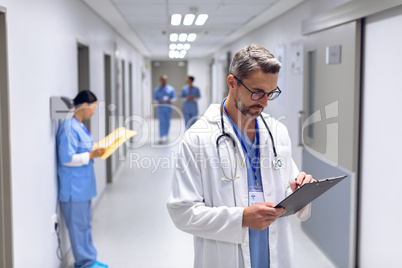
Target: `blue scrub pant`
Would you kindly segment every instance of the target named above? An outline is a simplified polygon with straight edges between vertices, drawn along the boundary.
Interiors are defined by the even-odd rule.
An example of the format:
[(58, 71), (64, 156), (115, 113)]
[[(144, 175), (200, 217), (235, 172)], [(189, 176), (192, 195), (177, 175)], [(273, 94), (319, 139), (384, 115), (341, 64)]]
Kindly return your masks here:
[(170, 121), (172, 113), (172, 108), (170, 107), (159, 106), (157, 110), (157, 112), (159, 120), (159, 129), (160, 137), (163, 137), (168, 135), (170, 126)]
[(68, 230), (71, 245), (75, 261), (75, 268), (81, 268), (88, 267), (96, 261), (97, 256), (97, 252), (92, 242), (91, 227), (90, 220), (91, 222), (91, 200), (87, 201), (81, 202), (60, 202), (63, 213)]
[(198, 107), (196, 102), (194, 101), (185, 101), (183, 104), (183, 113), (185, 121), (185, 124), (186, 130), (190, 128), (195, 122), (197, 120), (198, 112)]
[(188, 113), (184, 113), (185, 124), (186, 130), (188, 129), (196, 122), (197, 118), (196, 119), (197, 115), (196, 113), (186, 112)]

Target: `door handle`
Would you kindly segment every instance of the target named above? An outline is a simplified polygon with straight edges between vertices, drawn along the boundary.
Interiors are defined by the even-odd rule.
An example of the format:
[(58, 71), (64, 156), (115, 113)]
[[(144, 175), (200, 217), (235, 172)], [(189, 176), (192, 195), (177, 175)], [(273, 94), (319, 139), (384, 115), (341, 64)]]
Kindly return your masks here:
[(302, 140), (303, 131), (302, 127), (303, 127), (304, 116), (304, 112), (303, 111), (299, 111), (298, 114), (298, 146), (303, 146), (303, 138)]

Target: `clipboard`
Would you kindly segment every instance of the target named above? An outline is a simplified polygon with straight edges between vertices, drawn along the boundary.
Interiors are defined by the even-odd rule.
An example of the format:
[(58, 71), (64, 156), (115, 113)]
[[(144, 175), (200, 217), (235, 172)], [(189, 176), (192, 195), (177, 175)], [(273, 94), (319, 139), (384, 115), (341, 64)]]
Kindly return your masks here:
[(106, 149), (105, 153), (100, 157), (105, 160), (106, 159), (123, 144), (129, 139), (135, 135), (137, 134), (137, 132), (132, 130), (126, 129), (125, 127), (122, 127), (118, 128), (112, 132), (106, 137), (93, 146), (93, 149), (102, 148), (106, 148)]
[(274, 208), (286, 208), (287, 212), (279, 217), (287, 216), (291, 215), (295, 213), (330, 189), (341, 181), (347, 177), (347, 174), (342, 176), (329, 178), (318, 180), (315, 182), (302, 185), (298, 190), (294, 192), (279, 203)]

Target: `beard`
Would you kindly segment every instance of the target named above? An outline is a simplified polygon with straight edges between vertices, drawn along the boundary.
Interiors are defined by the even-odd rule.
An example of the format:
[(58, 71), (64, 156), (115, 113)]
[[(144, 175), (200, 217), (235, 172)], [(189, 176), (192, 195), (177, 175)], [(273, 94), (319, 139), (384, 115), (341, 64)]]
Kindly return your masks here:
[[(256, 104), (248, 106), (236, 98), (235, 99), (235, 107), (245, 116), (251, 119), (254, 119), (260, 116), (264, 108), (264, 107), (258, 104)], [(253, 108), (259, 108), (262, 110), (253, 112), (250, 110)]]

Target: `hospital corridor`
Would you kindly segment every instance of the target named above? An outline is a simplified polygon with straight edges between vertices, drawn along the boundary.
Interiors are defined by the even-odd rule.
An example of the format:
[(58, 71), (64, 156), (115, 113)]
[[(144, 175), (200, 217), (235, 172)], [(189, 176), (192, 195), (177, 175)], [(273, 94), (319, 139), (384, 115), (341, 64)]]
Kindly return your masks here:
[(0, 0), (0, 268), (354, 268), (401, 267), (402, 216), (400, 212), (402, 180), (399, 169), (402, 149), (401, 98), (402, 0), (37, 0)]

